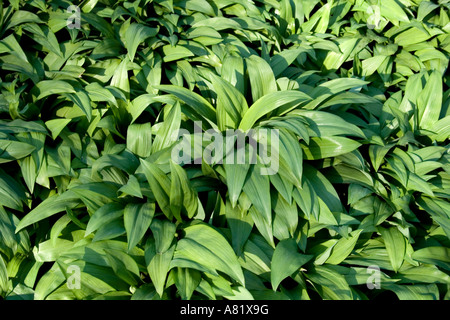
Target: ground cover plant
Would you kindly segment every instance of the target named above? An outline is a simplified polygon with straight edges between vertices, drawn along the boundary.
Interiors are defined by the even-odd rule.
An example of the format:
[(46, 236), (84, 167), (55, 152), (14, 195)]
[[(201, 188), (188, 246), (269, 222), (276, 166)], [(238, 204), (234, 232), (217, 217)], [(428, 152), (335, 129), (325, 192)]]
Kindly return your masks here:
[[(139, 0), (133, 1), (99, 0), (71, 1), (16, 0), (0, 2), (0, 295), (1, 299), (264, 299), (347, 299), (450, 299), (450, 153), (450, 94), (447, 70), (450, 50), (449, 1), (391, 0), (370, 1), (350, 0), (217, 0)], [(277, 170), (267, 175), (260, 153), (255, 162), (229, 163), (204, 152), (194, 161), (174, 161), (184, 140), (204, 151), (226, 131), (259, 133), (254, 138), (269, 151)], [(234, 144), (225, 146), (226, 152), (246, 149)], [(196, 145), (194, 132), (200, 132), (203, 138)], [(277, 136), (263, 136), (260, 132), (276, 132)], [(180, 138), (179, 132), (190, 133)]]

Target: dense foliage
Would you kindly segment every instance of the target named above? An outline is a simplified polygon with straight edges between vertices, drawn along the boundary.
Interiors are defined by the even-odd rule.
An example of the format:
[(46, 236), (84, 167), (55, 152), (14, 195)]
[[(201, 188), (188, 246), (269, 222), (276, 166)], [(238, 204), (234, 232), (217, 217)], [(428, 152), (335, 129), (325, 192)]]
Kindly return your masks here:
[[(356, 0), (138, 0), (134, 1), (98, 0), (17, 0), (0, 2), (0, 296), (5, 299), (272, 299), (450, 299), (450, 153), (450, 97), (448, 67), (450, 48), (449, 1), (393, 0), (368, 1)], [(279, 171), (272, 175), (261, 175), (261, 164), (175, 163), (170, 155), (179, 142), (179, 129), (194, 133), (194, 121), (201, 121), (201, 130), (254, 129), (271, 128), (279, 131)]]

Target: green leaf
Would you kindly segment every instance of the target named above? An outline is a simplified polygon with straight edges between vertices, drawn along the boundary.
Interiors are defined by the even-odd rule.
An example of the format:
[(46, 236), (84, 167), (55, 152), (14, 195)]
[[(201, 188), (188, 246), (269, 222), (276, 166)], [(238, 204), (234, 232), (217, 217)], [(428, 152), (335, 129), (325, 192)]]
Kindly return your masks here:
[[(234, 150), (234, 157), (233, 162), (229, 165), (226, 160), (223, 165), (225, 172), (229, 196), (233, 208), (236, 204), (240, 195), (250, 168), (250, 161), (244, 161), (244, 163), (238, 163), (237, 158), (237, 150)], [(246, 159), (249, 159), (249, 153), (245, 153)]]
[(277, 87), (274, 74), (269, 64), (263, 59), (255, 55), (252, 55), (244, 61), (246, 61), (247, 69), (251, 86), (252, 98), (254, 102), (266, 95), (277, 91)]
[(442, 94), (443, 90), (442, 85), (442, 75), (437, 71), (433, 71), (430, 75), (428, 80), (424, 88), (420, 93), (417, 100), (418, 118), (419, 127), (425, 129), (431, 129), (435, 123), (439, 120), (439, 116), (441, 112), (442, 98)]
[(301, 266), (308, 262), (314, 256), (310, 255), (305, 255), (298, 252), (298, 248), (296, 242), (292, 239), (286, 239), (279, 242), (276, 247), (272, 258), (271, 265), (271, 279), (272, 289), (276, 291), (281, 281), (287, 277), (291, 276), (294, 272), (299, 271)]
[(215, 270), (224, 272), (243, 285), (245, 282), (242, 270), (235, 254), (227, 240), (217, 231), (212, 227), (203, 223), (199, 223), (191, 226), (184, 229), (184, 237), (178, 241), (177, 247), (174, 254), (174, 258), (171, 264), (173, 266), (191, 266), (202, 271), (201, 267), (209, 271), (213, 274), (218, 274)]
[(386, 288), (394, 292), (400, 300), (439, 300), (439, 291), (438, 287), (434, 284), (423, 285), (419, 285), (390, 285)]
[(406, 240), (403, 235), (398, 229), (394, 227), (388, 228), (383, 228), (379, 227), (378, 229), (385, 243), (391, 264), (396, 273), (400, 268), (402, 266), (406, 251)]
[(433, 246), (432, 247), (428, 247), (417, 250), (410, 256), (417, 261), (428, 264), (436, 265), (446, 270), (450, 270), (450, 248)]
[(152, 149), (152, 154), (165, 148), (169, 147), (177, 141), (178, 137), (178, 131), (180, 127), (181, 117), (181, 109), (178, 102), (169, 109), (166, 109), (165, 116), (164, 120), (157, 133), (153, 142)]
[(328, 300), (353, 300), (353, 294), (351, 289), (345, 278), (341, 274), (336, 271), (330, 266), (324, 266), (316, 266), (305, 274), (308, 279), (313, 282), (317, 291), (323, 299)]
[(439, 270), (436, 266), (427, 265), (421, 265), (420, 267), (402, 268), (400, 272), (396, 274), (396, 278), (400, 279), (400, 283), (409, 283), (413, 284), (418, 282), (423, 283), (433, 283), (450, 284), (450, 276), (443, 272)]
[(134, 175), (130, 175), (128, 180), (126, 184), (121, 187), (118, 191), (130, 195), (140, 198), (143, 198), (142, 192), (139, 181), (137, 179)]
[(121, 89), (124, 93), (129, 94), (130, 90), (130, 85), (128, 75), (128, 68), (129, 60), (126, 56), (120, 63), (115, 70), (112, 77), (110, 85), (117, 88)]
[(225, 213), (228, 225), (231, 230), (231, 237), (233, 249), (235, 250), (237, 256), (241, 256), (246, 242), (251, 233), (254, 222), (253, 221), (250, 214), (245, 210), (241, 209), (240, 206), (235, 206), (233, 207), (229, 200), (226, 203)]
[(171, 219), (173, 215), (170, 206), (170, 195), (171, 183), (170, 179), (166, 176), (162, 170), (158, 168), (155, 164), (149, 162), (141, 159), (141, 165), (143, 169), (148, 182), (158, 204), (161, 209), (167, 218)]
[(11, 140), (0, 140), (0, 164), (24, 158), (32, 153), (36, 149), (35, 146), (31, 145), (27, 143)]
[(73, 119), (53, 119), (45, 122), (46, 127), (49, 129), (52, 135), (53, 140), (54, 140), (58, 137), (61, 132), (72, 120)]
[[(147, 268), (151, 280), (154, 285), (156, 290), (161, 297), (162, 297), (166, 281), (167, 275), (170, 269), (170, 264), (172, 260), (175, 249), (175, 245), (165, 250), (160, 252), (152, 253), (153, 257), (151, 259), (147, 264)], [(147, 252), (148, 248), (146, 251), (146, 259), (149, 254)]]
[(106, 258), (112, 268), (119, 278), (123, 280), (127, 283), (132, 286), (136, 286), (140, 281), (140, 275), (139, 268), (137, 264), (133, 258), (124, 252), (118, 250), (106, 249), (104, 251), (106, 254)]
[(299, 91), (287, 90), (288, 91), (273, 92), (266, 95), (257, 100), (245, 113), (239, 125), (239, 129), (243, 131), (250, 130), (253, 126), (260, 118), (274, 110), (278, 109), (277, 114), (285, 113), (293, 109), (303, 103), (312, 99), (304, 93)]
[(96, 82), (92, 82), (85, 87), (85, 89), (88, 94), (91, 101), (98, 102), (103, 101), (108, 102), (112, 105), (118, 107), (116, 99), (112, 93), (111, 92), (111, 91), (103, 87), (98, 83)]
[(77, 91), (77, 92), (73, 94), (69, 93), (67, 95), (68, 98), (76, 105), (81, 109), (86, 116), (89, 122), (90, 120), (91, 122), (92, 115), (92, 111), (91, 102), (88, 95), (85, 91)]
[(339, 137), (311, 137), (310, 142), (308, 145), (302, 142), (301, 143), (304, 153), (306, 160), (315, 160), (327, 158), (334, 157), (348, 153), (356, 149), (362, 145), (358, 142), (349, 138)]
[(210, 76), (215, 90), (217, 94), (217, 116), (218, 126), (221, 131), (231, 128), (233, 129), (237, 127), (243, 115), (248, 109), (247, 101), (241, 92), (236, 89), (232, 84), (211, 73)]
[(9, 281), (7, 267), (4, 260), (2, 256), (0, 254), (0, 296), (2, 296), (7, 293), (8, 293), (9, 290), (8, 279)]
[(130, 203), (125, 206), (123, 214), (124, 216), (124, 225), (127, 232), (128, 246), (129, 251), (135, 247), (139, 243), (146, 232), (149, 228), (152, 220), (155, 213), (155, 204), (148, 202), (143, 204), (141, 203)]
[(47, 218), (57, 213), (64, 211), (68, 208), (72, 209), (79, 204), (80, 200), (73, 192), (68, 191), (60, 195), (55, 195), (50, 197), (46, 199), (36, 207), (32, 210), (21, 220), (16, 229), (16, 233), (17, 233), (24, 228), (32, 224)]
[(396, 20), (396, 21), (409, 22), (408, 16), (406, 14), (403, 10), (401, 6), (394, 0), (387, 0), (383, 2), (383, 3), (380, 7), (381, 11), (381, 15), (389, 19)]
[[(242, 188), (253, 205), (254, 211), (251, 211), (253, 219), (257, 227), (271, 245), (274, 246), (272, 234), (272, 218), (270, 192), (270, 181), (267, 175), (262, 175), (260, 172), (260, 165), (253, 165), (249, 173), (249, 177)], [(268, 232), (262, 231), (266, 228)]]
[(201, 273), (196, 270), (188, 268), (177, 268), (172, 271), (173, 273), (174, 281), (180, 295), (183, 300), (190, 300), (193, 293), (196, 288), (197, 288), (201, 281)]
[(154, 37), (158, 32), (160, 28), (151, 28), (141, 24), (133, 23), (127, 28), (125, 35), (125, 46), (128, 51), (128, 56), (130, 61), (133, 61), (139, 44), (146, 40), (146, 39), (150, 37)]
[(155, 87), (162, 91), (167, 92), (174, 95), (188, 106), (188, 108), (194, 112), (194, 114), (198, 114), (208, 120), (215, 121), (216, 119), (216, 112), (214, 108), (206, 99), (199, 95), (185, 88), (172, 85), (161, 85)]
[(347, 258), (353, 250), (360, 235), (363, 230), (359, 229), (351, 232), (348, 238), (343, 238), (339, 239), (332, 249), (331, 255), (326, 259), (326, 263), (338, 265)]
[(132, 124), (128, 126), (127, 133), (127, 149), (135, 154), (140, 157), (146, 158), (146, 157), (150, 156), (152, 148), (152, 144), (151, 123), (145, 123), (143, 124)]
[(55, 94), (71, 93), (74, 94), (77, 92), (75, 90), (68, 82), (60, 80), (43, 80), (36, 84), (35, 88), (33, 90), (37, 91), (36, 92), (37, 100), (40, 100), (50, 95)]
[(86, 228), (85, 235), (86, 236), (97, 230), (104, 225), (114, 220), (123, 216), (124, 212), (124, 208), (122, 204), (111, 202), (113, 203), (108, 203), (103, 206), (97, 210), (89, 220)]
[(23, 209), (23, 204), (27, 199), (25, 192), (25, 188), (17, 181), (10, 176), (0, 168), (0, 194), (2, 206), (10, 208), (15, 210), (22, 211)]
[(180, 166), (171, 161), (170, 165), (171, 167), (171, 181), (170, 200), (170, 204), (172, 212), (176, 217), (180, 218), (180, 214), (181, 206), (183, 206), (188, 216), (188, 217), (192, 218), (197, 213), (198, 205), (198, 199), (197, 194), (192, 187), (190, 182), (184, 169)]

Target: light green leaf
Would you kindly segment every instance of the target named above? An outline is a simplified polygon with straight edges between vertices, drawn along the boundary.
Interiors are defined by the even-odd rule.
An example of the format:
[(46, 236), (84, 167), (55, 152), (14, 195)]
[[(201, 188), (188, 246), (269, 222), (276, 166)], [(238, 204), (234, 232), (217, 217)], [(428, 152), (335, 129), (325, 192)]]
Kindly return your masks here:
[(188, 106), (190, 110), (209, 120), (214, 121), (216, 120), (216, 112), (214, 108), (206, 99), (199, 95), (185, 88), (172, 85), (161, 85), (155, 87), (162, 91), (170, 93), (174, 95)]
[(303, 103), (310, 100), (311, 98), (303, 92), (291, 90), (286, 90), (288, 91), (273, 92), (266, 95), (257, 100), (247, 111), (244, 115), (239, 125), (239, 129), (243, 131), (250, 130), (253, 126), (260, 118), (274, 110), (278, 109), (277, 114), (285, 113), (293, 109)]
[(348, 153), (356, 149), (362, 145), (358, 142), (348, 138), (341, 137), (335, 136), (337, 137), (311, 137), (309, 145), (304, 144), (306, 143), (301, 142), (305, 157), (308, 160), (316, 160), (325, 158), (334, 157)]
[(76, 93), (75, 89), (71, 86), (68, 82), (60, 80), (43, 80), (36, 84), (35, 88), (33, 90), (37, 91), (36, 92), (37, 100), (40, 100), (48, 96), (53, 94), (72, 93)]
[(87, 236), (101, 227), (106, 224), (124, 215), (124, 208), (122, 204), (111, 202), (113, 203), (108, 203), (103, 206), (97, 210), (89, 220), (85, 232), (85, 236)]
[(200, 223), (190, 226), (184, 229), (184, 237), (178, 241), (177, 247), (174, 254), (174, 258), (171, 265), (178, 266), (184, 261), (192, 262), (195, 265), (199, 265), (215, 274), (216, 270), (224, 272), (243, 285), (245, 282), (242, 270), (235, 254), (230, 245), (222, 235), (212, 227), (203, 223)]
[(146, 158), (146, 157), (150, 156), (152, 148), (152, 143), (151, 124), (149, 122), (142, 124), (137, 124), (135, 123), (128, 126), (127, 133), (127, 149), (135, 154), (140, 157)]
[(450, 249), (445, 247), (431, 246), (433, 247), (428, 247), (417, 250), (413, 253), (411, 257), (415, 260), (424, 263), (429, 264), (436, 265), (448, 271), (450, 270)]
[(146, 232), (149, 228), (152, 220), (155, 213), (155, 204), (148, 202), (143, 204), (141, 203), (130, 203), (125, 206), (123, 214), (124, 216), (124, 225), (127, 232), (128, 246), (129, 251), (135, 247), (139, 243)]
[(51, 216), (62, 211), (65, 211), (67, 207), (71, 209), (80, 203), (79, 198), (72, 192), (68, 191), (60, 195), (55, 195), (50, 197), (46, 199), (31, 211), (21, 220), (16, 229), (16, 233), (28, 226)]
[(150, 37), (154, 37), (158, 32), (160, 28), (151, 28), (142, 24), (134, 23), (127, 28), (125, 35), (125, 46), (128, 51), (128, 56), (130, 61), (133, 61), (135, 56), (136, 51), (140, 43), (141, 43)]
[(337, 265), (347, 258), (353, 250), (358, 240), (360, 235), (363, 230), (359, 229), (354, 231), (350, 234), (348, 238), (343, 238), (339, 239), (337, 243), (333, 246), (331, 254), (325, 262), (331, 264)]
[(271, 265), (271, 279), (272, 289), (276, 291), (281, 281), (295, 272), (300, 270), (300, 267), (310, 260), (314, 256), (310, 255), (305, 255), (298, 252), (298, 248), (296, 242), (292, 239), (286, 239), (279, 242), (276, 247), (272, 258)]

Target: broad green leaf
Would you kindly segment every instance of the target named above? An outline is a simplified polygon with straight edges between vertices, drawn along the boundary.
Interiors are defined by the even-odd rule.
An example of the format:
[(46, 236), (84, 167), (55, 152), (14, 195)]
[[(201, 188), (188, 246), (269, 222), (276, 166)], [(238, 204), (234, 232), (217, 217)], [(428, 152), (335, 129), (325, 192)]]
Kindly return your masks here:
[(272, 218), (270, 194), (270, 181), (267, 175), (262, 175), (260, 172), (260, 166), (254, 165), (249, 173), (249, 177), (243, 186), (243, 190), (253, 205), (256, 210), (251, 211), (253, 219), (258, 229), (267, 229), (268, 233), (261, 231), (266, 238), (267, 241), (273, 246), (274, 244), (272, 234)]
[(443, 90), (442, 85), (442, 75), (437, 71), (433, 71), (430, 75), (428, 80), (423, 90), (419, 95), (417, 100), (418, 118), (419, 127), (425, 129), (431, 129), (435, 123), (439, 120), (439, 116), (441, 112), (442, 98), (442, 94)]
[(161, 209), (166, 216), (170, 219), (172, 218), (173, 214), (170, 207), (170, 196), (171, 182), (167, 175), (160, 169), (156, 165), (149, 162), (141, 159), (141, 165), (143, 169), (148, 182), (158, 204)]
[(139, 268), (137, 264), (133, 258), (124, 252), (117, 250), (105, 249), (106, 257), (110, 265), (119, 278), (120, 278), (129, 284), (135, 286), (140, 282), (140, 275)]
[(239, 125), (239, 129), (243, 131), (251, 129), (258, 120), (272, 111), (278, 109), (277, 114), (288, 112), (301, 104), (311, 99), (309, 96), (302, 92), (298, 91), (289, 90), (287, 91), (273, 92), (266, 95), (257, 100), (245, 113)]
[(379, 227), (378, 229), (382, 236), (385, 243), (386, 247), (393, 269), (397, 272), (400, 268), (403, 262), (405, 256), (406, 248), (406, 240), (402, 234), (398, 229), (394, 227), (388, 228), (383, 228)]
[(192, 266), (198, 265), (209, 270), (214, 274), (216, 274), (215, 270), (224, 272), (243, 285), (245, 281), (243, 273), (236, 256), (230, 245), (222, 235), (212, 227), (203, 223), (199, 223), (188, 227), (184, 229), (184, 237), (178, 241), (176, 250), (174, 254), (174, 258), (171, 265), (176, 266), (182, 265), (184, 261), (192, 262)]
[(439, 292), (438, 287), (434, 284), (422, 285), (416, 284), (414, 285), (389, 285), (386, 289), (393, 291), (397, 296), (401, 300), (439, 300)]
[(441, 271), (435, 266), (429, 266), (422, 265), (418, 267), (413, 267), (405, 269), (403, 267), (394, 277), (400, 279), (400, 283), (409, 283), (413, 284), (418, 282), (423, 283), (433, 283), (450, 284), (450, 276), (445, 273)]
[(338, 70), (341, 65), (346, 61), (358, 43), (359, 39), (352, 37), (353, 38), (347, 37), (349, 38), (340, 38), (339, 44), (340, 54), (332, 51), (328, 52), (328, 53), (324, 61), (323, 60), (322, 68), (327, 71), (331, 71)]
[(135, 176), (134, 175), (130, 175), (128, 180), (126, 184), (121, 187), (118, 191), (123, 193), (126, 194), (140, 198), (143, 198), (141, 187), (139, 182)]
[(337, 137), (311, 137), (309, 144), (301, 143), (303, 150), (305, 156), (307, 160), (315, 160), (327, 158), (334, 157), (348, 153), (356, 149), (362, 145), (358, 142), (348, 138), (341, 137), (335, 136)]
[(50, 131), (52, 135), (53, 140), (55, 140), (59, 135), (64, 128), (70, 123), (72, 119), (51, 119), (53, 120), (46, 121), (45, 124), (46, 126)]
[(201, 281), (201, 275), (199, 271), (193, 269), (187, 268), (177, 268), (172, 270), (173, 278), (174, 276), (174, 281), (180, 295), (183, 300), (190, 300), (193, 293), (196, 288), (197, 288)]
[(0, 254), (0, 296), (2, 296), (8, 292), (9, 290), (8, 280), (9, 280), (8, 276), (7, 267), (4, 260), (2, 256)]
[(128, 56), (130, 61), (133, 61), (139, 44), (146, 40), (146, 39), (150, 37), (154, 37), (158, 32), (158, 28), (151, 28), (141, 24), (133, 23), (127, 29), (125, 36), (125, 46), (128, 51)]
[(272, 206), (275, 213), (273, 224), (273, 230), (274, 236), (280, 240), (286, 239), (287, 238), (294, 237), (294, 234), (298, 226), (299, 219), (298, 214), (298, 210), (297, 205), (293, 201), (290, 205), (282, 196), (278, 195), (272, 198)]
[(21, 184), (10, 176), (4, 171), (0, 167), (0, 192), (1, 202), (2, 206), (10, 208), (15, 210), (22, 211), (23, 209), (23, 203), (25, 203), (27, 198), (26, 199), (25, 188)]
[(57, 213), (64, 211), (68, 208), (72, 209), (80, 203), (79, 198), (72, 192), (68, 191), (60, 195), (55, 195), (50, 197), (46, 199), (36, 207), (32, 210), (21, 220), (16, 229), (16, 233), (28, 226), (32, 224), (47, 218)]
[(113, 203), (108, 203), (103, 206), (97, 210), (89, 220), (86, 230), (85, 236), (87, 236), (101, 227), (106, 224), (118, 218), (123, 216), (124, 212), (124, 208), (122, 204), (111, 202)]
[(11, 140), (0, 140), (0, 164), (24, 158), (32, 153), (36, 149), (35, 146), (31, 145), (27, 143)]
[(339, 239), (337, 243), (333, 246), (331, 254), (325, 262), (331, 264), (337, 265), (347, 258), (350, 254), (354, 248), (362, 231), (361, 229), (353, 231), (348, 238), (343, 238)]
[(106, 203), (109, 203), (114, 201), (117, 194), (117, 185), (113, 183), (109, 182), (93, 182), (79, 185), (69, 190), (76, 194), (83, 202), (85, 204), (88, 211), (93, 213)]
[(93, 82), (89, 84), (85, 87), (85, 88), (88, 94), (91, 101), (98, 102), (103, 101), (108, 102), (112, 105), (118, 107), (116, 99), (112, 93), (107, 89), (103, 87), (99, 84), (97, 82)]
[(161, 85), (156, 87), (158, 89), (162, 91), (167, 92), (174, 95), (183, 102), (187, 105), (190, 110), (192, 109), (194, 113), (196, 113), (208, 120), (215, 121), (216, 119), (216, 111), (212, 105), (203, 97), (185, 88), (171, 85)]
[(150, 156), (152, 147), (152, 142), (151, 125), (150, 123), (138, 124), (135, 123), (128, 126), (127, 133), (127, 149), (128, 149), (135, 154), (140, 157), (146, 158), (146, 157)]
[(180, 127), (181, 117), (181, 109), (178, 103), (177, 103), (165, 112), (165, 116), (161, 126), (160, 126), (153, 142), (151, 151), (154, 153), (163, 149), (169, 147), (177, 141), (178, 137), (178, 131)]
[(380, 7), (381, 11), (381, 15), (389, 19), (395, 20), (398, 21), (409, 22), (408, 16), (406, 14), (402, 8), (398, 3), (397, 1), (393, 0), (385, 0), (387, 1), (383, 1), (383, 3)]
[(182, 167), (175, 163), (171, 161), (171, 183), (170, 200), (170, 204), (172, 212), (176, 217), (180, 217), (180, 210), (182, 205), (189, 218), (192, 218), (197, 213), (198, 205), (198, 200), (197, 193), (193, 189), (187, 175), (185, 171)]
[(310, 136), (324, 137), (337, 136), (343, 135), (348, 136), (354, 136), (360, 138), (365, 138), (364, 133), (357, 126), (346, 121), (340, 117), (331, 113), (319, 111), (295, 110), (290, 113), (293, 114), (297, 114), (303, 116), (309, 125)]
[(33, 90), (37, 91), (36, 92), (37, 100), (40, 100), (50, 95), (55, 94), (71, 93), (74, 94), (77, 92), (75, 90), (68, 82), (60, 80), (43, 80), (36, 84), (35, 88)]
[(90, 120), (91, 122), (92, 114), (92, 109), (91, 102), (88, 95), (85, 91), (78, 91), (75, 93), (68, 93), (67, 96), (73, 103), (79, 107), (86, 116), (89, 122)]
[(313, 257), (310, 255), (305, 255), (298, 252), (298, 248), (296, 242), (292, 239), (286, 239), (279, 242), (276, 247), (272, 258), (271, 267), (271, 279), (272, 289), (276, 291), (281, 281), (295, 272), (299, 271), (300, 267), (310, 260)]
[(424, 263), (429, 264), (436, 265), (446, 270), (450, 270), (450, 249), (443, 247), (431, 246), (433, 247), (428, 247), (417, 250), (413, 253), (411, 257), (415, 260)]
[(219, 77), (211, 74), (212, 83), (217, 94), (217, 120), (219, 129), (223, 131), (230, 127), (233, 129), (237, 127), (243, 115), (248, 109), (247, 102), (243, 94), (236, 89), (233, 85)]
[(254, 223), (249, 213), (242, 209), (238, 205), (233, 207), (229, 200), (226, 203), (225, 213), (228, 225), (231, 230), (232, 245), (235, 252), (236, 252), (237, 256), (241, 256), (246, 242), (251, 232)]
[(326, 300), (353, 300), (353, 294), (351, 289), (345, 278), (331, 267), (323, 265), (325, 266), (316, 266), (305, 274), (308, 279), (313, 282), (318, 293)]
[(130, 90), (130, 85), (128, 75), (128, 67), (129, 59), (128, 57), (124, 59), (123, 59), (117, 67), (114, 72), (111, 81), (110, 85), (117, 88), (121, 89), (125, 94), (129, 94)]
[(126, 205), (123, 212), (124, 220), (124, 225), (127, 232), (128, 246), (129, 251), (135, 247), (139, 243), (146, 232), (149, 228), (152, 220), (155, 213), (155, 204), (150, 202), (145, 203), (130, 203)]
[[(154, 285), (156, 290), (160, 296), (162, 296), (164, 289), (168, 272), (170, 268), (170, 264), (172, 260), (175, 248), (174, 245), (166, 250), (160, 252), (156, 252), (151, 259), (147, 264), (147, 268), (150, 277)], [(147, 251), (146, 256), (147, 258)]]
[(245, 60), (249, 77), (251, 90), (252, 94), (252, 98), (254, 102), (266, 95), (277, 91), (277, 88), (274, 74), (269, 64), (263, 59), (257, 56), (253, 55)]
[(157, 253), (161, 253), (167, 251), (171, 245), (175, 237), (176, 225), (168, 221), (162, 221), (158, 219), (154, 219), (150, 227), (155, 239), (155, 248)]

